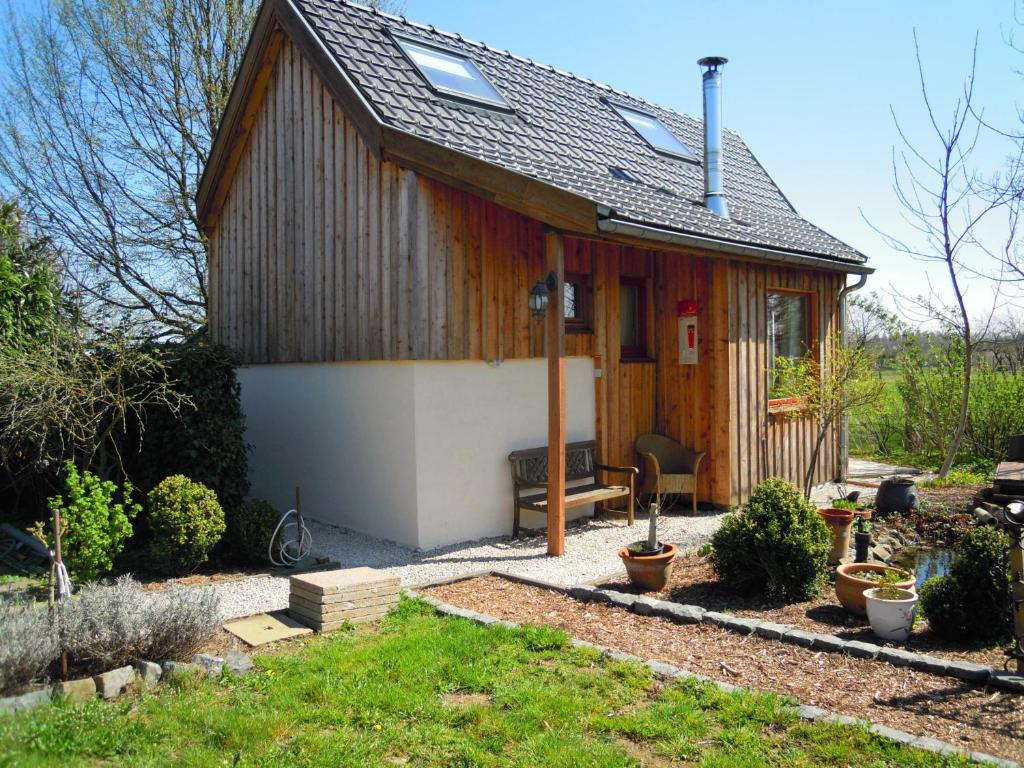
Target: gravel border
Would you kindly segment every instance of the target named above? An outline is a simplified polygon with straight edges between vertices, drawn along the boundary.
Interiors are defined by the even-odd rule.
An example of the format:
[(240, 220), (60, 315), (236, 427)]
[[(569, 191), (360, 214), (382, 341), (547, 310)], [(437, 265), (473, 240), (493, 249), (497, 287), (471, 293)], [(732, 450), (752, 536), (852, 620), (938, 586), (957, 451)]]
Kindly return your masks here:
[[(800, 704), (795, 709), (801, 719), (811, 722), (832, 722), (863, 727), (872, 733), (900, 744), (942, 755), (956, 755), (964, 757), (974, 763), (995, 765), (1004, 768), (1022, 768), (1020, 763), (976, 751), (968, 752), (948, 743), (931, 737), (919, 736), (873, 723), (869, 720), (831, 713), (817, 707)], [(586, 641), (573, 638), (571, 644), (576, 647), (590, 648), (611, 659), (633, 661), (643, 664), (659, 677), (677, 679), (696, 679), (713, 684), (725, 692), (748, 691), (746, 687), (716, 680), (657, 660), (647, 659)], [(498, 625), (510, 628), (518, 627), (519, 623), (502, 620), (490, 615), (458, 607), (410, 589), (402, 590), (408, 597), (417, 598), (432, 606), (438, 614), (466, 619), (485, 626)], [(574, 597), (577, 590), (602, 591), (586, 585), (569, 588), (549, 584), (525, 577), (515, 577), (515, 581), (533, 586), (549, 589)], [(502, 577), (506, 575), (499, 573), (491, 575)], [(647, 600), (664, 604), (666, 601)]]

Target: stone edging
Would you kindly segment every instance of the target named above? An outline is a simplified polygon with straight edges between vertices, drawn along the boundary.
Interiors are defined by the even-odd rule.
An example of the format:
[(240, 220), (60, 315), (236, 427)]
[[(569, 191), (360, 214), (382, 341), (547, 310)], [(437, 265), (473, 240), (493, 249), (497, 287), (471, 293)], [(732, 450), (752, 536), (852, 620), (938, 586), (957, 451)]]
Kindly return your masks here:
[[(949, 743), (931, 737), (919, 736), (873, 723), (869, 720), (834, 714), (814, 706), (799, 704), (795, 710), (802, 720), (813, 722), (832, 722), (863, 727), (872, 733), (900, 744), (942, 755), (957, 755), (965, 757), (974, 763), (990, 764), (1007, 768), (1022, 768), (1021, 763), (980, 752), (968, 752)], [(660, 678), (695, 679), (713, 684), (726, 693), (749, 690), (745, 687), (714, 679), (662, 662), (647, 659), (586, 641), (571, 638), (571, 646), (592, 649), (611, 659), (638, 662), (650, 668)], [(515, 629), (519, 624), (467, 609), (463, 609), (429, 596), (422, 595), (410, 589), (403, 589), (407, 596), (420, 599), (433, 607), (438, 614), (466, 619), (485, 626), (495, 625)], [(523, 577), (516, 577), (512, 580), (535, 586), (542, 586), (571, 596), (575, 590), (584, 589), (601, 592), (592, 587), (586, 586), (568, 588), (547, 584)], [(506, 574), (494, 573), (492, 575), (506, 577)], [(664, 601), (650, 601), (674, 605)], [(664, 615), (651, 613), (642, 615)], [(695, 606), (681, 606), (691, 608)]]
[(952, 677), (968, 682), (986, 685), (1019, 694), (1024, 694), (1024, 676), (976, 663), (915, 653), (899, 648), (891, 648), (857, 640), (845, 640), (834, 635), (804, 631), (784, 624), (739, 617), (707, 610), (699, 606), (682, 604), (583, 585), (578, 585), (561, 592), (581, 601), (609, 603), (641, 615), (652, 615), (670, 619), (679, 623), (707, 623), (744, 635), (755, 634), (764, 638), (828, 652), (845, 653), (857, 658), (877, 660), (899, 667), (908, 667), (935, 675)]
[(84, 703), (99, 697), (105, 700), (115, 699), (125, 694), (138, 682), (147, 687), (183, 674), (202, 674), (212, 677), (218, 676), (226, 669), (233, 674), (241, 676), (252, 670), (254, 665), (249, 655), (241, 651), (229, 650), (222, 657), (205, 654), (196, 654), (191, 662), (164, 661), (162, 665), (146, 660), (137, 660), (133, 664), (104, 672), (94, 676), (60, 682), (23, 694), (0, 699), (0, 712), (16, 712), (48, 704), (60, 697), (71, 703)]
[(756, 634), (762, 637), (827, 652), (841, 652), (858, 658), (882, 661), (898, 667), (908, 667), (934, 675), (952, 677), (968, 682), (985, 685), (1018, 694), (1024, 694), (1024, 676), (975, 663), (915, 653), (898, 648), (892, 648), (856, 640), (845, 640), (834, 635), (804, 631), (784, 624), (739, 617), (707, 610), (700, 606), (683, 604), (594, 587), (588, 583), (567, 587), (524, 576), (493, 570), (485, 574), (466, 575), (423, 586), (436, 586), (488, 575), (560, 593), (582, 602), (604, 602), (629, 610), (639, 615), (667, 618), (678, 623), (708, 623), (743, 635)]

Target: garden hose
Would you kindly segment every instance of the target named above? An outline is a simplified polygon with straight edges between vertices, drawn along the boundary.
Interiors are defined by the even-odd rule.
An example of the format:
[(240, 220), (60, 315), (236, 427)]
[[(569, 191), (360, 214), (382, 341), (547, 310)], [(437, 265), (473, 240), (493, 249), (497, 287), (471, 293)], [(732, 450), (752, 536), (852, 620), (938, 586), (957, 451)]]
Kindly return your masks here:
[(312, 537), (310, 532), (303, 522), (301, 516), (296, 509), (291, 509), (282, 516), (273, 533), (268, 548), (268, 556), (271, 563), (279, 567), (293, 567), (311, 552), (312, 544)]

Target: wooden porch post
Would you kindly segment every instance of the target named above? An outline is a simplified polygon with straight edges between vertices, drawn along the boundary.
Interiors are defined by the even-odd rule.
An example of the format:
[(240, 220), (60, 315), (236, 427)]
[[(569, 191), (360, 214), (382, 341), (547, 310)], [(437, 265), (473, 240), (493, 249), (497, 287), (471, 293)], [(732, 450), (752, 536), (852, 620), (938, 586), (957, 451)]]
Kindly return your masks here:
[(549, 296), (546, 324), (546, 344), (548, 375), (548, 426), (547, 551), (549, 556), (562, 556), (564, 552), (565, 508), (565, 450), (566, 428), (566, 398), (564, 344), (564, 252), (562, 235), (554, 231), (547, 231), (545, 241), (546, 263), (548, 271), (556, 277), (557, 287)]

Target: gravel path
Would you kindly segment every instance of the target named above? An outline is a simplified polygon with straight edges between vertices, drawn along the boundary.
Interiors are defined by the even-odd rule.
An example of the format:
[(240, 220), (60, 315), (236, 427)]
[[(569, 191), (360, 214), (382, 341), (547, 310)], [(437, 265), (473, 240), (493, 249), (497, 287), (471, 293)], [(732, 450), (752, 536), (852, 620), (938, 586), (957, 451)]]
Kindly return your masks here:
[[(452, 577), (491, 570), (543, 579), (552, 583), (570, 585), (602, 578), (619, 572), (622, 567), (617, 554), (619, 548), (646, 536), (646, 518), (639, 514), (632, 529), (619, 520), (589, 520), (566, 529), (566, 555), (558, 559), (546, 556), (546, 540), (543, 535), (515, 540), (503, 537), (463, 543), (426, 551), (416, 551), (342, 528), (310, 521), (314, 551), (338, 561), (342, 567), (369, 566), (382, 569), (399, 576), (404, 586), (416, 586)], [(286, 608), (288, 603), (288, 581), (286, 577), (258, 576), (201, 587), (219, 592), (224, 619)], [(718, 529), (724, 513), (704, 512), (695, 517), (678, 515), (665, 516), (658, 524), (661, 537), (684, 548), (700, 546)]]

